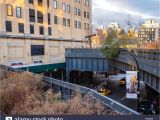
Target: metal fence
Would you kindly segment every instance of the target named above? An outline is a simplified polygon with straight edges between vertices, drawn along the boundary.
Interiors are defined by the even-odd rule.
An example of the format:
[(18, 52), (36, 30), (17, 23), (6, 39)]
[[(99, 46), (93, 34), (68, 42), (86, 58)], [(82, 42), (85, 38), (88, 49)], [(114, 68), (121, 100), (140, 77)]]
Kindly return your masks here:
[[(66, 82), (52, 78), (46, 77), (44, 75), (43, 79), (46, 83), (47, 82), (51, 84), (54, 84), (60, 86), (64, 88), (67, 88), (71, 90), (76, 91), (81, 93), (90, 95), (93, 98), (100, 102), (106, 106), (107, 106), (118, 112), (122, 113), (123, 114), (134, 114), (139, 115), (139, 113), (123, 105), (108, 97), (104, 96), (100, 94), (96, 91), (92, 89), (90, 89), (86, 87), (81, 86), (74, 84)], [(16, 69), (2, 65), (0, 65), (0, 68), (5, 69), (10, 71), (19, 72), (25, 72), (22, 70)]]

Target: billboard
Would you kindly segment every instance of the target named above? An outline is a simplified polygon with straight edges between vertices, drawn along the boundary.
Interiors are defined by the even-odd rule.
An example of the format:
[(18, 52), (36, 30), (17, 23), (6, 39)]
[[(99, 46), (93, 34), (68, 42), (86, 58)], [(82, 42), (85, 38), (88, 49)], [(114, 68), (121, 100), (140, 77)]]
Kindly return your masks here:
[(126, 98), (138, 99), (137, 98), (137, 84), (138, 82), (137, 77), (137, 73), (139, 72), (135, 71), (127, 71), (126, 74)]

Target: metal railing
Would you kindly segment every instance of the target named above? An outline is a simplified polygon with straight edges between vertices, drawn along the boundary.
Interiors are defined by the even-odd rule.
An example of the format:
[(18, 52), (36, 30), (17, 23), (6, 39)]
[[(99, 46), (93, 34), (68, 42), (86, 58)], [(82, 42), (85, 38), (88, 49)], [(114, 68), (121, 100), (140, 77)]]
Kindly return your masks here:
[(114, 110), (123, 114), (134, 114), (139, 115), (139, 113), (116, 101), (108, 97), (104, 96), (100, 94), (96, 91), (92, 89), (85, 87), (70, 83), (66, 82), (51, 78), (47, 77), (43, 77), (44, 81), (49, 82), (47, 83), (55, 84), (59, 86), (61, 86), (65, 88), (67, 88), (78, 92), (89, 95), (103, 104), (113, 109)]
[[(160, 61), (160, 49), (137, 49), (133, 50), (130, 50), (130, 52), (132, 52), (136, 57), (145, 59), (150, 60), (156, 61)], [(126, 55), (128, 54), (122, 49), (120, 49), (120, 53)]]
[[(119, 103), (112, 99), (108, 97), (104, 96), (100, 94), (96, 91), (92, 89), (90, 89), (86, 87), (81, 86), (74, 84), (66, 82), (52, 78), (46, 77), (44, 75), (43, 79), (46, 83), (47, 82), (51, 84), (54, 84), (62, 87), (67, 88), (71, 90), (76, 91), (81, 93), (90, 95), (93, 98), (105, 105), (113, 109), (114, 110), (123, 114), (134, 114), (139, 115), (141, 114), (131, 109), (126, 106), (122, 105), (124, 104)], [(2, 65), (0, 65), (0, 68), (5, 69), (10, 71), (19, 72), (23, 72), (25, 71), (9, 67)]]

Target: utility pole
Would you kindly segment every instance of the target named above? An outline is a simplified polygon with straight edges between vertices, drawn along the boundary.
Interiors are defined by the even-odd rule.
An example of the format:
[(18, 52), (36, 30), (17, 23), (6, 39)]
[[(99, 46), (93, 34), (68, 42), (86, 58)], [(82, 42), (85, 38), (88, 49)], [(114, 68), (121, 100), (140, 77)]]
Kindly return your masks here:
[(90, 47), (91, 49), (92, 47), (92, 43), (91, 39), (94, 35), (95, 36), (97, 35), (95, 34), (87, 36), (84, 38), (88, 38), (89, 43)]

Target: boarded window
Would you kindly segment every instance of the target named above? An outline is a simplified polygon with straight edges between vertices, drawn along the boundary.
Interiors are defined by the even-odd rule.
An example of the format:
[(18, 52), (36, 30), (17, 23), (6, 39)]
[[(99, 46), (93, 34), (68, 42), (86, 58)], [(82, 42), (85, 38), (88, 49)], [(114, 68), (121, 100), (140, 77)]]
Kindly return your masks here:
[(31, 56), (35, 56), (44, 55), (44, 45), (31, 45)]

